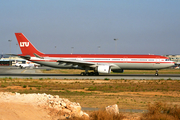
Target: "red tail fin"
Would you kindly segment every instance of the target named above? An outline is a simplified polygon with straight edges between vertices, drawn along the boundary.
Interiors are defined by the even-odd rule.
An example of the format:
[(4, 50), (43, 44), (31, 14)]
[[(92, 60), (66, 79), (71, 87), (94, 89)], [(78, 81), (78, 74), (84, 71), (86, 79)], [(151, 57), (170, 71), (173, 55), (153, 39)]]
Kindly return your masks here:
[(21, 51), (23, 55), (27, 55), (34, 56), (33, 53), (35, 53), (39, 55), (42, 55), (43, 53), (37, 50), (25, 36), (21, 33), (15, 33), (18, 43), (20, 47)]

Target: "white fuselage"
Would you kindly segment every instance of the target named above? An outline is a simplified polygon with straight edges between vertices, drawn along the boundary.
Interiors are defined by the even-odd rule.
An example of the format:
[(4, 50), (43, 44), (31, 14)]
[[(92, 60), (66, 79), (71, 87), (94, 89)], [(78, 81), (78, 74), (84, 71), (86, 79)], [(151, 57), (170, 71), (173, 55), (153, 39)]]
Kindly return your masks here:
[[(118, 69), (141, 69), (143, 70), (148, 69), (152, 70), (157, 69), (161, 69), (170, 67), (174, 65), (174, 62), (167, 60), (169, 59), (157, 58), (86, 58), (81, 58), (83, 57), (76, 58), (68, 57), (70, 58), (65, 57), (67, 58), (48, 57), (44, 57), (44, 59), (40, 59), (36, 57), (31, 57), (31, 61), (33, 61), (33, 62), (47, 66), (59, 68), (82, 68), (77, 65), (75, 66), (72, 64), (68, 64), (64, 62), (60, 63), (56, 61), (58, 60), (62, 60), (77, 61), (81, 61), (97, 63), (96, 65), (109, 65), (113, 66), (111, 67), (112, 71), (114, 68), (115, 70)], [(94, 67), (94, 66), (95, 65), (91, 66)]]

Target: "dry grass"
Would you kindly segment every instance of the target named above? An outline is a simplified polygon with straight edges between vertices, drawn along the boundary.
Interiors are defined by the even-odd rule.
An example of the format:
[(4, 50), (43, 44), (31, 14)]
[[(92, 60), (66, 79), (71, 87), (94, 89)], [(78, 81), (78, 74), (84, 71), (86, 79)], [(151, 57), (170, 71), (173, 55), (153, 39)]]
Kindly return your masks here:
[[(108, 113), (104, 110), (97, 110), (99, 111), (95, 111), (89, 114), (90, 117), (89, 120), (124, 120), (122, 119), (126, 118), (122, 113), (118, 114), (110, 114)], [(87, 120), (87, 118), (81, 117), (83, 118), (74, 117), (73, 118), (69, 118), (69, 120)]]
[(180, 108), (176, 105), (169, 105), (161, 102), (157, 102), (153, 104), (149, 104), (148, 107), (148, 112), (144, 114), (143, 115), (141, 118), (141, 120), (180, 120)]
[[(100, 110), (92, 112), (88, 115), (90, 115), (90, 119), (88, 120), (180, 120), (180, 108), (176, 105), (169, 105), (165, 103), (159, 102), (157, 102), (153, 104), (148, 104), (148, 112), (146, 113), (144, 113), (137, 117), (138, 116), (134, 117), (132, 114), (132, 117), (129, 113), (128, 115), (123, 113), (117, 114), (110, 114), (108, 113), (104, 110)], [(82, 118), (73, 117), (68, 120), (87, 120), (87, 119), (82, 117)]]
[[(84, 72), (84, 70), (70, 69), (53, 69), (51, 70), (40, 70), (44, 73), (59, 74), (81, 74), (79, 73)], [(155, 74), (155, 70), (124, 70), (124, 72), (122, 73), (116, 73), (110, 72), (113, 74)], [(161, 69), (163, 70), (159, 70), (159, 74), (180, 74), (180, 69)], [(91, 72), (93, 71), (88, 71)]]
[(42, 72), (48, 74), (46, 73), (57, 74), (81, 74), (79, 73), (84, 72), (84, 70), (72, 69), (52, 69), (50, 70), (41, 70)]
[(100, 111), (95, 111), (91, 114), (90, 115), (91, 120), (121, 120), (125, 118), (125, 116), (120, 113), (121, 114), (110, 114), (108, 113), (104, 110), (98, 110)]
[[(46, 78), (48, 79), (33, 79), (29, 78), (25, 79), (11, 78), (0, 78), (0, 91), (6, 92), (6, 91), (10, 92), (29, 93), (45, 93), (54, 95), (58, 95), (63, 98), (66, 98), (73, 102), (77, 102), (81, 104), (82, 107), (99, 108), (103, 108), (109, 105), (117, 104), (120, 109), (140, 109), (144, 110), (147, 109), (147, 104), (157, 102), (159, 101), (173, 103), (180, 105), (180, 81), (176, 80), (120, 80), (66, 80), (68, 79), (61, 80)], [(95, 100), (97, 102), (91, 102)]]

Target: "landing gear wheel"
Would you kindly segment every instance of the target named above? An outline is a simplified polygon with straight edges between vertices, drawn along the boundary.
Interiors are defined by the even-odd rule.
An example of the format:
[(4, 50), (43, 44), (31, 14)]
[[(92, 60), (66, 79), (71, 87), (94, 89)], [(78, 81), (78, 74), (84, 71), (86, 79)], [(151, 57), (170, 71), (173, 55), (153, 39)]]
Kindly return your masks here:
[(156, 70), (155, 76), (156, 76), (160, 75), (158, 74), (158, 70)]
[(97, 72), (92, 72), (84, 73), (86, 72), (81, 72), (81, 74), (79, 75), (84, 76), (98, 76), (100, 74)]
[(97, 72), (94, 73), (95, 76), (99, 76), (99, 73)]
[(158, 76), (160, 74), (156, 73), (155, 72), (155, 76)]
[(82, 71), (80, 75), (83, 76), (87, 75), (87, 73), (83, 72)]
[(94, 74), (94, 72), (92, 72), (88, 73), (89, 76), (93, 76)]
[(83, 76), (83, 72), (81, 72), (80, 75)]

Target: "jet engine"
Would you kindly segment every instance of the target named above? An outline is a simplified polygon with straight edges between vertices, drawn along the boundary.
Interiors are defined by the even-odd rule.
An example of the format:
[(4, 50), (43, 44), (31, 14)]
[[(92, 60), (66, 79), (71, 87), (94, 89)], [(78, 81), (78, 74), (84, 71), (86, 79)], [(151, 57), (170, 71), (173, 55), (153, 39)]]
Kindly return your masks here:
[(107, 65), (99, 65), (101, 66), (97, 66), (97, 72), (100, 73), (104, 73), (109, 74), (111, 71), (111, 67)]

